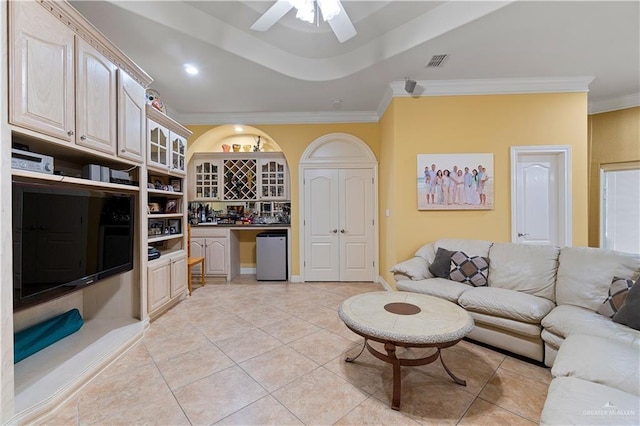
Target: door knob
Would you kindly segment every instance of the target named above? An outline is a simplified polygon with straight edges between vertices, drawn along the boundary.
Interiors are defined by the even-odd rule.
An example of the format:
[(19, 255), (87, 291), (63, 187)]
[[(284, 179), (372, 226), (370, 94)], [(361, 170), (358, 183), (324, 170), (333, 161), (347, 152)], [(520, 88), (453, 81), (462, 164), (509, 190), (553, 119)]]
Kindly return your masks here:
[(341, 229), (340, 232), (344, 234), (347, 232), (343, 229)]
[(71, 130), (67, 132), (68, 137), (69, 136), (73, 136), (74, 135), (74, 131), (71, 131)]
[(331, 230), (332, 233), (336, 233), (339, 231), (336, 229)]
[(531, 234), (526, 233), (522, 233), (518, 232), (517, 235), (519, 237), (529, 236)]
[(84, 135), (83, 135), (79, 138), (83, 141), (86, 140), (86, 136)]

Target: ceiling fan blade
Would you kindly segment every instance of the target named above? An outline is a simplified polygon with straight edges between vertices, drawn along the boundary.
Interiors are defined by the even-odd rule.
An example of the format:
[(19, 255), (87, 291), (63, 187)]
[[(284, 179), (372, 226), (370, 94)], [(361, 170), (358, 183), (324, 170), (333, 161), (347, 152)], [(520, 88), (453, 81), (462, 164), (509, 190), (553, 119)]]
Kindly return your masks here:
[(294, 7), (286, 0), (277, 0), (276, 3), (267, 10), (250, 28), (256, 31), (265, 31), (270, 28), (288, 12)]
[(348, 40), (353, 37), (357, 34), (356, 30), (351, 21), (349, 17), (343, 7), (341, 2), (339, 0), (338, 4), (340, 8), (340, 13), (335, 16), (330, 20), (328, 22), (330, 26), (335, 34), (337, 38), (341, 43)]

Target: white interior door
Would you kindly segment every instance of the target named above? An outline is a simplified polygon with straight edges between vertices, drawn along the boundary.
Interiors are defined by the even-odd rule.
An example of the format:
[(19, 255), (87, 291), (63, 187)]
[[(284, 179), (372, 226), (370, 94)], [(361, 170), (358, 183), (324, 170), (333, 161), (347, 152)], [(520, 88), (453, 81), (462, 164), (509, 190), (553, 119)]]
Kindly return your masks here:
[(373, 171), (369, 169), (342, 169), (340, 173), (340, 233), (339, 237), (340, 245), (340, 281), (374, 281), (373, 248), (373, 229), (375, 225), (373, 217)]
[(339, 230), (340, 223), (339, 169), (321, 170), (311, 169), (304, 172), (305, 212), (304, 224), (305, 240), (305, 251), (306, 255), (304, 261), (305, 279), (309, 281), (340, 281)]
[(632, 169), (615, 169), (611, 170), (605, 169), (601, 171), (601, 228), (600, 247), (630, 253), (640, 253), (640, 167)]
[(309, 281), (374, 281), (374, 242), (373, 169), (312, 169), (305, 171), (305, 254), (305, 279)]
[(570, 194), (568, 174), (569, 156), (568, 148), (541, 147), (512, 147), (512, 241), (527, 244), (543, 244), (565, 246), (570, 244)]

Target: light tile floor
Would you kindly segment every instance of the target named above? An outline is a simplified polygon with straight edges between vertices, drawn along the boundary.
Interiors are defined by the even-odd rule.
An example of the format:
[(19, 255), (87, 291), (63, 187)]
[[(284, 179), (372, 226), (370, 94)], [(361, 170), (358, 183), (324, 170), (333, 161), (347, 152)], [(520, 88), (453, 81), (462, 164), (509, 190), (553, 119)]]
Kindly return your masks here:
[(257, 283), (252, 277), (243, 276), (230, 283), (207, 285), (194, 290), (193, 295), (153, 322), (144, 339), (94, 379), (45, 423), (52, 425), (130, 424), (193, 425), (225, 424), (230, 425), (348, 425), (365, 424), (410, 425), (416, 424), (513, 425), (538, 423), (551, 378), (549, 370), (464, 340), (443, 352), (448, 365), (458, 376), (467, 379), (467, 387), (455, 385), (438, 362), (420, 367), (403, 367), (401, 411), (390, 410), (392, 367), (366, 352), (354, 363), (344, 363), (344, 357), (361, 351), (362, 339), (346, 328), (337, 315), (337, 308), (344, 299), (358, 293), (381, 290), (380, 285), (368, 283)]

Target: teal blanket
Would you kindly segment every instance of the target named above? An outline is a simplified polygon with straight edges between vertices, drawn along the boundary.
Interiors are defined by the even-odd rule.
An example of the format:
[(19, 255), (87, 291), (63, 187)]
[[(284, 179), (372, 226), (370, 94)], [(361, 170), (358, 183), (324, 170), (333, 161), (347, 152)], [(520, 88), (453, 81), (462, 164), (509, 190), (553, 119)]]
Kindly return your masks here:
[(14, 364), (22, 360), (80, 329), (83, 324), (83, 320), (78, 309), (74, 309), (40, 323), (14, 334)]

